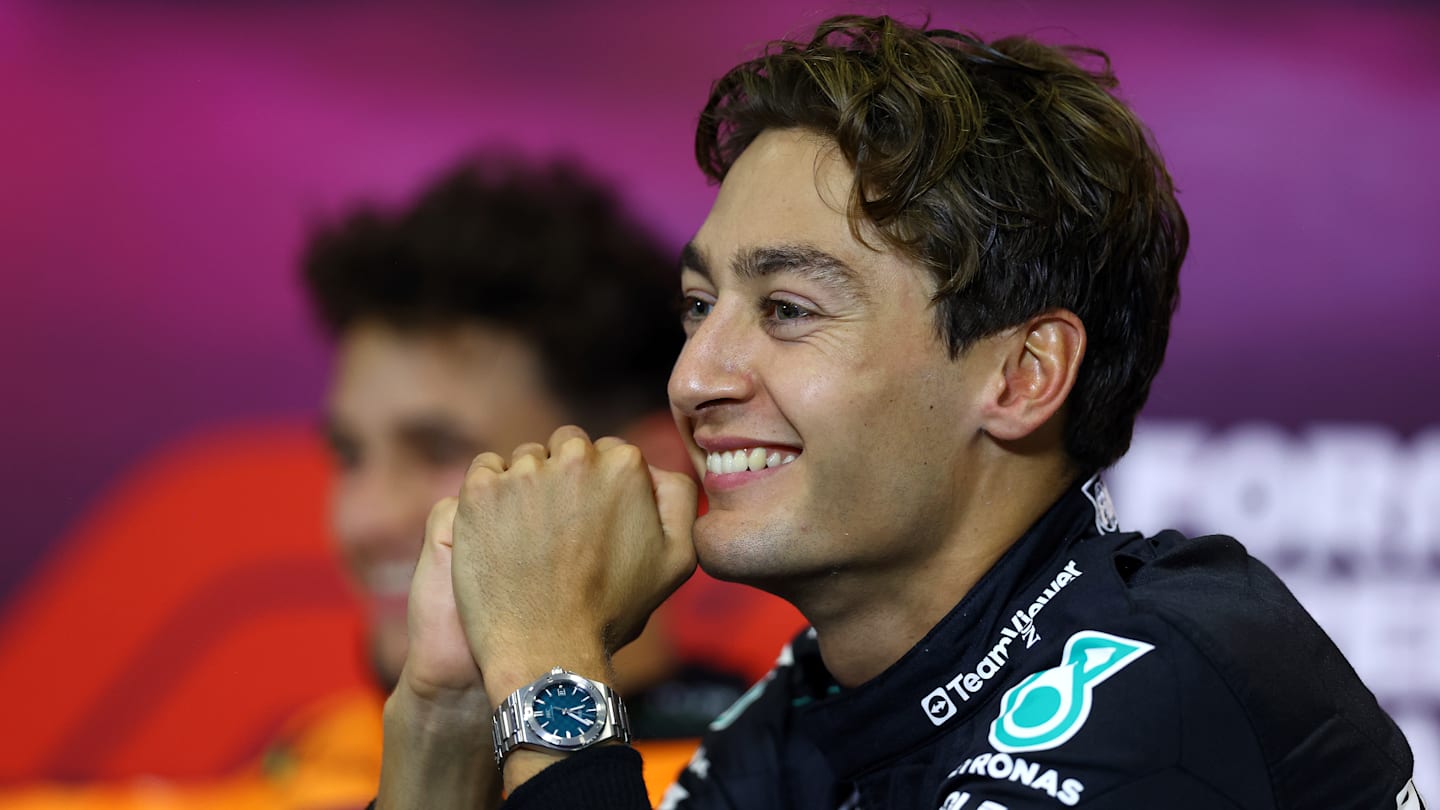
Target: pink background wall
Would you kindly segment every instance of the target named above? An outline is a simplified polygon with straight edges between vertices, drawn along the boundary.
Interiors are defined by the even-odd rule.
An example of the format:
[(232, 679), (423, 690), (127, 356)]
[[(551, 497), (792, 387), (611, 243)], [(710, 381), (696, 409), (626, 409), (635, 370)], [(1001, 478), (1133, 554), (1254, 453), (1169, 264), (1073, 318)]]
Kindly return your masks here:
[[(294, 284), (295, 260), (308, 224), (356, 197), (397, 199), (473, 145), (500, 141), (536, 154), (575, 153), (621, 183), (634, 206), (678, 247), (702, 219), (712, 196), (690, 158), (692, 127), (710, 81), (770, 37), (806, 29), (834, 10), (885, 10), (916, 19), (914, 5), (800, 2), (648, 3), (102, 2), (11, 0), (0, 4), (0, 404), (0, 526), (0, 601), (116, 476), (148, 452), (199, 429), (236, 420), (311, 419), (322, 391), (327, 355)], [(929, 3), (935, 22), (988, 34), (1023, 32), (1105, 48), (1114, 59), (1124, 95), (1151, 125), (1177, 178), (1194, 236), (1172, 348), (1146, 416), (1155, 424), (1194, 423), (1212, 432), (1251, 422), (1294, 438), (1316, 424), (1363, 425), (1383, 432), (1404, 464), (1421, 464), (1421, 437), (1440, 422), (1440, 352), (1434, 312), (1440, 301), (1440, 162), (1435, 158), (1440, 102), (1440, 12), (1419, 3), (997, 2)], [(1440, 760), (1440, 658), (1440, 637), (1432, 633), (1412, 686), (1396, 687), (1415, 736)], [(1398, 569), (1433, 593), (1440, 576), (1440, 524), (1425, 523)], [(1440, 496), (1416, 495), (1413, 522)], [(1316, 600), (1341, 587), (1320, 576)]]

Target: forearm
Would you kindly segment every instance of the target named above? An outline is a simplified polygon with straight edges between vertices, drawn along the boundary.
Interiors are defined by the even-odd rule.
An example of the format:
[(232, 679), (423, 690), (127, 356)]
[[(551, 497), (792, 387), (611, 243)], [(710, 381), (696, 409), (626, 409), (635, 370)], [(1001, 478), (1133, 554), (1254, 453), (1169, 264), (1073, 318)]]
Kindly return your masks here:
[(489, 810), (500, 805), (500, 781), (491, 743), (489, 707), (484, 692), (426, 700), (419, 697), (402, 685), (387, 700), (384, 713), (384, 744), (377, 810), (419, 810), (424, 807), (439, 810)]

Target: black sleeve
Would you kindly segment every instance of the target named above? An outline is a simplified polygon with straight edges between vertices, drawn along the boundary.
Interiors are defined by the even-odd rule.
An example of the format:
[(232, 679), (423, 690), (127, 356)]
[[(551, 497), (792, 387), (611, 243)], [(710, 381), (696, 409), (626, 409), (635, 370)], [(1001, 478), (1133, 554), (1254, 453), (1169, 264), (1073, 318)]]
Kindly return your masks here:
[[(642, 760), (638, 752), (627, 746), (601, 746), (577, 753), (543, 770), (515, 791), (502, 806), (508, 810), (542, 810), (546, 808), (564, 808), (583, 807), (598, 810), (651, 810), (644, 780)], [(373, 800), (365, 810), (375, 810), (377, 801)]]
[(503, 806), (506, 810), (540, 810), (582, 807), (594, 810), (649, 810), (650, 804), (643, 776), (642, 757), (632, 747), (619, 745), (603, 745), (578, 752), (544, 769), (514, 791)]

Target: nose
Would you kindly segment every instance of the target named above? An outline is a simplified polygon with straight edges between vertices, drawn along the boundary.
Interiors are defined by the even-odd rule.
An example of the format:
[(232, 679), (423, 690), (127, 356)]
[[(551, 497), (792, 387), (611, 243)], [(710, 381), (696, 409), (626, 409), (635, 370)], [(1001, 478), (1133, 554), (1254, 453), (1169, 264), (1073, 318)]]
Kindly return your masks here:
[(755, 387), (752, 358), (753, 350), (742, 324), (743, 317), (735, 313), (723, 313), (718, 304), (692, 333), (682, 348), (669, 381), (668, 391), (673, 408), (688, 416), (694, 416), (705, 409), (718, 405), (745, 401), (753, 396)]

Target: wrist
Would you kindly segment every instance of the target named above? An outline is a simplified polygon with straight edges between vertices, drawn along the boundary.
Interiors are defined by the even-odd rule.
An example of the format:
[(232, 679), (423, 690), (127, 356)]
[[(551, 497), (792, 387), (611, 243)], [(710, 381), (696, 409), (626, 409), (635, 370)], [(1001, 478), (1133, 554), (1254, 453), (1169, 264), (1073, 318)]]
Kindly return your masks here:
[[(572, 666), (593, 671), (609, 671), (608, 662), (603, 655), (584, 664), (578, 663), (585, 658), (569, 655), (560, 657), (568, 661), (522, 683), (502, 699), (497, 688), (495, 698), (500, 707), (495, 711), (493, 739), (496, 755), (502, 762), (503, 779), (507, 790), (513, 790), (547, 767), (581, 750), (597, 745), (627, 744), (631, 737), (625, 705), (613, 689), (601, 678), (567, 668)], [(516, 673), (500, 678), (505, 685), (529, 671), (530, 665), (507, 662), (506, 672)]]
[(609, 657), (598, 649), (581, 652), (572, 650), (549, 653), (528, 652), (523, 656), (506, 657), (486, 664), (485, 669), (485, 684), (489, 705), (492, 711), (516, 691), (526, 686), (557, 667), (584, 677), (607, 685), (614, 683), (614, 673)]
[(416, 743), (431, 738), (448, 743), (457, 742), (464, 748), (488, 742), (491, 710), (484, 688), (479, 685), (468, 690), (433, 690), (411, 684), (403, 675), (395, 689), (385, 702), (383, 718), (386, 735), (396, 734)]
[(499, 804), (500, 775), (495, 766), (490, 730), (490, 716), (482, 689), (446, 695), (440, 700), (417, 695), (401, 682), (386, 702), (383, 715), (384, 741), (377, 806), (386, 810), (419, 810), (435, 807), (493, 807)]

